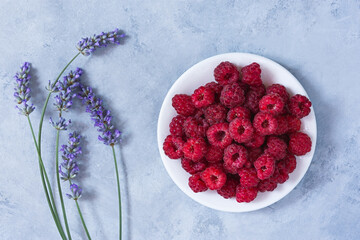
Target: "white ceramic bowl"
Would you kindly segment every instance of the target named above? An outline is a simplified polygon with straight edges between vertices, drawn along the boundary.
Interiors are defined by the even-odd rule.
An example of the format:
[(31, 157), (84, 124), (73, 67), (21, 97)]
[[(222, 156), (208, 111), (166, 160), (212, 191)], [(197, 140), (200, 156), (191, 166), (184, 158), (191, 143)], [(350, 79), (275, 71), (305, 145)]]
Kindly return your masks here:
[(290, 174), (289, 180), (282, 184), (278, 184), (278, 187), (272, 192), (259, 193), (256, 199), (249, 203), (239, 203), (234, 199), (225, 199), (219, 195), (214, 191), (209, 190), (201, 193), (195, 193), (188, 187), (188, 179), (191, 175), (181, 168), (181, 160), (172, 160), (165, 155), (163, 149), (163, 144), (164, 140), (169, 134), (169, 124), (173, 117), (177, 115), (172, 106), (172, 98), (175, 94), (179, 94), (183, 93), (191, 95), (196, 88), (209, 82), (214, 81), (213, 72), (214, 68), (222, 61), (228, 61), (240, 67), (256, 62), (260, 64), (262, 71), (262, 79), (266, 87), (274, 83), (283, 84), (288, 90), (291, 95), (300, 94), (308, 96), (305, 90), (299, 82), (292, 74), (279, 64), (269, 59), (257, 55), (245, 53), (228, 53), (211, 57), (200, 62), (193, 66), (180, 76), (170, 89), (167, 94), (162, 105), (158, 121), (158, 130), (157, 134), (159, 151), (164, 165), (168, 173), (177, 186), (187, 195), (201, 204), (214, 209), (230, 212), (243, 212), (252, 211), (266, 207), (278, 201), (292, 191), (304, 176), (312, 160), (315, 150), (317, 134), (316, 121), (313, 108), (308, 116), (302, 119), (302, 126), (301, 131), (307, 133), (310, 137), (312, 141), (312, 150), (304, 156), (297, 157), (297, 166), (294, 172)]

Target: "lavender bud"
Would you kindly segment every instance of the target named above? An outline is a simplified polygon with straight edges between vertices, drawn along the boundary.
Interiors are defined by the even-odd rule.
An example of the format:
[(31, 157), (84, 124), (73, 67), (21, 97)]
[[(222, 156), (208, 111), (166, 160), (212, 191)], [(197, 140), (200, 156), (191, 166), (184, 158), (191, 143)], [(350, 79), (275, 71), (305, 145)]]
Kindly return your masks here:
[(19, 110), (20, 115), (21, 114), (27, 116), (33, 112), (35, 108), (32, 103), (30, 106), (29, 103), (31, 96), (30, 94), (31, 90), (29, 86), (29, 82), (31, 78), (29, 74), (31, 69), (30, 64), (31, 63), (26, 62), (20, 67), (20, 71), (16, 73), (14, 77), (16, 84), (14, 90), (16, 91), (14, 92), (15, 102), (19, 105), (15, 107)]

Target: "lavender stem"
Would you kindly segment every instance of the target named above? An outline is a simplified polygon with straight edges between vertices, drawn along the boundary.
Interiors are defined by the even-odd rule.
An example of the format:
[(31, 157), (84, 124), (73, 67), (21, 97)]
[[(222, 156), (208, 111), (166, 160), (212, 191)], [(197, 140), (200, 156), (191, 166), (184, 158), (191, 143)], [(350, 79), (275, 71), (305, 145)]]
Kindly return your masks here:
[(59, 196), (61, 203), (62, 210), (63, 214), (64, 221), (68, 237), (69, 240), (73, 239), (71, 237), (71, 236), (67, 219), (65, 206), (64, 204), (62, 192), (60, 181), (59, 172), (59, 140), (60, 130), (57, 130), (56, 143), (56, 175), (58, 188)]
[(122, 221), (121, 204), (121, 200), (120, 183), (118, 169), (116, 157), (114, 146), (115, 145), (111, 145), (113, 154), (115, 167), (117, 182), (118, 199), (119, 209), (119, 239), (121, 240), (122, 238)]

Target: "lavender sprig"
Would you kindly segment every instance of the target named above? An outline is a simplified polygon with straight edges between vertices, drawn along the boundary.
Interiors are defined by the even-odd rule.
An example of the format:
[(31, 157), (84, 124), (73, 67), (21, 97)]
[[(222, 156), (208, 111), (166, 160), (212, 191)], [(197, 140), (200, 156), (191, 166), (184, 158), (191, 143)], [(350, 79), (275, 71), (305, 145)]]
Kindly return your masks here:
[(81, 197), (82, 193), (82, 189), (77, 185), (75, 184), (71, 184), (70, 186), (71, 194), (66, 194), (66, 196), (70, 199), (77, 200)]
[(79, 94), (79, 98), (83, 100), (83, 104), (86, 104), (86, 112), (89, 112), (92, 120), (94, 121), (94, 125), (101, 134), (97, 138), (106, 145), (113, 146), (120, 141), (121, 133), (118, 129), (114, 129), (114, 127), (111, 121), (112, 119), (111, 112), (103, 107), (103, 101), (94, 94), (91, 87), (86, 87), (85, 85), (81, 85), (80, 88), (81, 90)]
[(29, 81), (31, 78), (30, 74), (29, 74), (31, 69), (30, 64), (31, 63), (26, 62), (20, 67), (20, 71), (15, 74), (14, 78), (16, 81), (16, 85), (14, 89), (15, 90), (14, 94), (15, 100), (18, 105), (16, 107), (19, 111), (20, 114), (27, 116), (33, 112), (35, 108), (32, 103), (30, 106), (28, 103), (30, 100), (31, 96), (30, 94), (31, 90), (29, 86)]
[(82, 38), (82, 40), (78, 42), (77, 47), (77, 48), (83, 55), (88, 56), (98, 48), (106, 47), (109, 44), (120, 44), (120, 40), (125, 37), (125, 34), (120, 33), (119, 29), (115, 29), (114, 31), (106, 32), (107, 33), (103, 32), (101, 34), (97, 35), (94, 34), (92, 37), (88, 37)]
[(80, 78), (83, 72), (82, 69), (78, 68), (74, 71), (70, 71), (68, 75), (64, 77), (62, 81), (58, 81), (55, 87), (51, 86), (54, 84), (49, 83), (49, 89), (53, 89), (53, 91), (59, 91), (59, 94), (55, 96), (55, 101), (54, 105), (57, 109), (59, 112), (60, 117), (62, 112), (66, 112), (72, 105), (73, 103), (72, 99), (76, 96), (77, 89), (80, 84)]
[(81, 148), (79, 145), (80, 143), (81, 136), (76, 132), (69, 134), (69, 138), (68, 145), (62, 145), (62, 148), (59, 150), (62, 151), (62, 157), (63, 161), (59, 167), (59, 172), (63, 181), (66, 181), (72, 179), (76, 177), (79, 171), (79, 168), (75, 160), (82, 153)]
[(68, 122), (65, 118), (61, 117), (59, 119), (57, 122), (54, 122), (50, 116), (50, 120), (49, 121), (50, 123), (55, 129), (60, 130), (67, 130), (68, 125), (71, 123), (71, 120), (68, 120)]

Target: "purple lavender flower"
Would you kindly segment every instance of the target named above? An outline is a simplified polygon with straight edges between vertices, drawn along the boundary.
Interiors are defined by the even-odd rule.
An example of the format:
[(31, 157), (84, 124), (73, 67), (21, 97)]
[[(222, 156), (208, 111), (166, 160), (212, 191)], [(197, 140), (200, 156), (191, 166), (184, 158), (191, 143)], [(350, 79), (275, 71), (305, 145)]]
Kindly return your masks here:
[(114, 146), (116, 143), (120, 141), (121, 133), (118, 129), (114, 129), (112, 122), (111, 124), (112, 117), (110, 111), (103, 107), (103, 103), (101, 99), (95, 96), (93, 92), (92, 88), (82, 85), (80, 86), (81, 90), (79, 96), (79, 98), (83, 100), (83, 104), (86, 104), (86, 112), (89, 112), (92, 119), (94, 123), (94, 125), (101, 134), (97, 138), (101, 141), (106, 145)]
[(101, 34), (90, 37), (82, 38), (82, 40), (78, 42), (77, 47), (77, 48), (83, 55), (88, 56), (98, 48), (105, 47), (109, 44), (120, 44), (120, 40), (125, 37), (125, 34), (121, 34), (118, 29), (113, 30), (115, 31), (111, 31), (106, 33), (102, 32)]
[(67, 130), (68, 125), (71, 123), (71, 120), (66, 121), (66, 119), (62, 117), (61, 116), (57, 122), (54, 122), (51, 117), (49, 121), (50, 123), (55, 129), (60, 130)]
[(76, 177), (79, 171), (79, 168), (75, 160), (82, 153), (80, 145), (80, 141), (81, 137), (77, 132), (74, 132), (69, 134), (69, 136), (68, 145), (62, 145), (61, 149), (62, 153), (62, 157), (63, 161), (59, 167), (59, 171), (62, 180), (66, 181), (68, 180)]
[(77, 200), (81, 197), (82, 191), (82, 190), (79, 186), (75, 184), (71, 184), (70, 187), (70, 191), (71, 189), (72, 194), (66, 194), (69, 199)]
[(16, 85), (14, 89), (15, 90), (14, 95), (16, 103), (21, 106), (16, 106), (16, 107), (19, 111), (19, 113), (24, 115), (27, 116), (33, 112), (35, 108), (32, 103), (30, 106), (28, 103), (31, 97), (30, 94), (31, 91), (29, 85), (29, 79), (30, 81), (31, 77), (29, 74), (31, 67), (30, 68), (30, 63), (26, 62), (20, 67), (20, 71), (16, 73), (14, 77), (16, 81)]
[(72, 100), (76, 95), (76, 89), (79, 87), (80, 83), (80, 78), (83, 72), (80, 68), (78, 68), (74, 71), (70, 71), (68, 75), (64, 77), (62, 81), (57, 82), (56, 87), (54, 87), (49, 81), (49, 84), (48, 89), (52, 91), (59, 91), (59, 94), (55, 96), (55, 101), (54, 105), (60, 113), (60, 117), (62, 112), (66, 112), (72, 105)]

